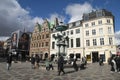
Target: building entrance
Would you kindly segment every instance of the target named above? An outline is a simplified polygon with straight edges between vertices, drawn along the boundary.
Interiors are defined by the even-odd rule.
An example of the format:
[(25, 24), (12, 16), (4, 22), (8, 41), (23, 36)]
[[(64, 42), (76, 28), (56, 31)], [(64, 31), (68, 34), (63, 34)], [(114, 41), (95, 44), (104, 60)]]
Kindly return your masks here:
[(99, 60), (98, 56), (98, 52), (92, 52), (92, 62), (95, 63), (93, 62), (98, 62)]

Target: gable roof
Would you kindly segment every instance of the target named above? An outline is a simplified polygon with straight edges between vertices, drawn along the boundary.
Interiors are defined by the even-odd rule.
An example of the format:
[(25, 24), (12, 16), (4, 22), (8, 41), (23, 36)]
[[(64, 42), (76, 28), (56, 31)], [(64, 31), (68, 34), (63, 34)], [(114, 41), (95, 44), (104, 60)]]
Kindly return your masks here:
[(38, 30), (41, 31), (42, 26), (38, 23), (37, 23), (36, 27), (38, 27)]

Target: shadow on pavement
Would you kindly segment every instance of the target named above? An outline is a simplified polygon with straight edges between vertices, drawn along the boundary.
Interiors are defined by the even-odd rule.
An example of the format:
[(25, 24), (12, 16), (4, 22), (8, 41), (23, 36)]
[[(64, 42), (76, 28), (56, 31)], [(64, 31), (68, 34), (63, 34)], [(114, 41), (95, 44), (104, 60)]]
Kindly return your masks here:
[(71, 70), (73, 71), (68, 71), (64, 73), (67, 74), (68, 74), (76, 72), (75, 70)]

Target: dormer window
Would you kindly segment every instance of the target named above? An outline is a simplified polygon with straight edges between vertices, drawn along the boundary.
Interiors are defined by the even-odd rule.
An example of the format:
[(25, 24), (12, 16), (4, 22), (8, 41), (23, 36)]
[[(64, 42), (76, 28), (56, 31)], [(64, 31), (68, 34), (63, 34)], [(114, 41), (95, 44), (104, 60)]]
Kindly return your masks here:
[(76, 26), (80, 26), (80, 22), (79, 21), (75, 23)]

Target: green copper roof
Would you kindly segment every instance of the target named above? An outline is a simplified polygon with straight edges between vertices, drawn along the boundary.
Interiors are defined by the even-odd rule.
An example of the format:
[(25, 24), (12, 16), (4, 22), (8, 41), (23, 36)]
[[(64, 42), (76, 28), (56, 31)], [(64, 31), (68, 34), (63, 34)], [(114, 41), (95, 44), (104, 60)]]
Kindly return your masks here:
[(54, 22), (48, 22), (48, 27), (49, 29), (53, 28), (54, 24)]

